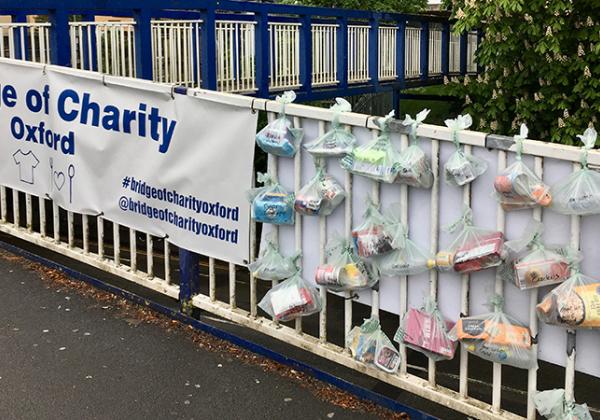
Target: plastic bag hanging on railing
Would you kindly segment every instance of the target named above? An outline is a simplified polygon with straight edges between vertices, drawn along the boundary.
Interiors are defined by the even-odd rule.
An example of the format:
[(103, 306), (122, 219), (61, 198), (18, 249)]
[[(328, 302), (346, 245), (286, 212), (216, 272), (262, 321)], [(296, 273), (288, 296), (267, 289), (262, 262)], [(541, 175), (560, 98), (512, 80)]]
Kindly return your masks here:
[(497, 200), (505, 211), (532, 208), (538, 206), (548, 207), (552, 201), (552, 197), (550, 193), (550, 187), (542, 182), (542, 181), (522, 160), (522, 143), (527, 138), (528, 130), (526, 124), (521, 124), (520, 133), (514, 136), (514, 140), (517, 146), (516, 155), (516, 161), (503, 170), (495, 179), (494, 184)]
[(561, 283), (570, 276), (570, 258), (576, 257), (576, 253), (568, 251), (566, 247), (548, 248), (542, 242), (543, 224), (534, 220), (527, 227), (522, 238), (505, 242), (505, 249), (507, 253), (506, 260), (498, 273), (503, 279), (512, 283), (522, 290)]
[(285, 322), (297, 318), (310, 315), (321, 311), (321, 303), (318, 290), (303, 279), (300, 272), (296, 272), (292, 277), (280, 283), (268, 291), (261, 301), (258, 306), (272, 317), (276, 321)]
[(453, 270), (459, 273), (468, 273), (482, 270), (500, 265), (505, 257), (505, 253), (503, 248), (504, 240), (504, 236), (502, 232), (484, 229), (474, 226), (472, 220), (472, 212), (470, 208), (466, 207), (461, 218), (445, 229), (451, 233), (455, 232), (460, 228), (462, 228), (451, 244), (443, 250), (437, 253), (436, 258), (436, 267), (442, 271)]
[(327, 174), (321, 164), (317, 164), (317, 171), (314, 177), (300, 190), (296, 196), (294, 206), (296, 211), (301, 214), (308, 216), (316, 215), (327, 216), (331, 214), (335, 209), (344, 199), (346, 195), (345, 190), (335, 178)]
[(389, 130), (389, 124), (395, 114), (392, 110), (386, 117), (375, 121), (381, 129), (381, 133), (378, 137), (364, 145), (356, 147), (346, 156), (340, 161), (341, 167), (352, 173), (370, 178), (381, 182), (392, 183), (396, 178), (398, 169), (397, 165), (399, 161), (400, 156), (393, 146), (391, 140)]
[(324, 134), (313, 141), (304, 145), (304, 148), (315, 157), (340, 157), (350, 153), (356, 145), (356, 139), (354, 135), (340, 124), (339, 119), (342, 112), (351, 112), (351, 104), (343, 98), (336, 98), (336, 103), (330, 108), (334, 113), (334, 117), (332, 123), (332, 128)]
[(411, 118), (408, 113), (402, 123), (405, 126), (409, 126), (410, 130), (409, 134), (410, 144), (400, 155), (398, 166), (398, 172), (395, 182), (400, 183), (419, 188), (430, 188), (433, 184), (434, 176), (431, 170), (429, 159), (418, 145), (417, 128), (425, 119), (431, 110), (425, 109), (416, 115), (415, 119)]
[(391, 341), (381, 329), (379, 320), (373, 317), (366, 319), (360, 327), (354, 327), (348, 334), (346, 340), (346, 344), (355, 360), (368, 364), (373, 364), (386, 372), (393, 373), (397, 371), (401, 361), (399, 352), (396, 349)]
[(469, 352), (491, 362), (499, 363), (523, 369), (529, 369), (537, 367), (537, 359), (536, 352), (532, 346), (533, 340), (529, 329), (502, 311), (503, 302), (501, 297), (495, 295), (492, 299), (493, 312), (477, 316), (459, 318), (455, 326), (450, 332), (450, 338), (459, 340), (465, 349)]
[(353, 242), (359, 256), (365, 258), (384, 254), (392, 250), (392, 238), (385, 228), (385, 220), (378, 208), (369, 197), (367, 200), (367, 207), (363, 216), (363, 221), (360, 225), (353, 229), (352, 234)]
[(316, 271), (315, 278), (317, 284), (335, 291), (350, 290), (355, 290), (369, 288), (376, 284), (379, 279), (379, 273), (377, 268), (372, 262), (359, 258), (351, 241), (336, 234), (333, 239), (327, 244), (326, 252), (327, 256), (327, 264), (318, 266)]
[(547, 420), (593, 420), (589, 410), (586, 404), (575, 404), (575, 402), (566, 400), (564, 389), (555, 389), (545, 391), (537, 392), (533, 398), (535, 406), (540, 415), (544, 416)]
[(261, 251), (258, 259), (248, 265), (249, 271), (257, 278), (264, 280), (282, 280), (293, 276), (298, 269), (297, 265), (300, 254), (289, 257), (284, 257), (279, 251), (277, 247), (271, 238), (267, 238), (264, 247)]
[(269, 123), (256, 135), (256, 140), (259, 147), (267, 153), (283, 157), (293, 157), (296, 153), (304, 133), (302, 129), (293, 128), (293, 124), (286, 116), (285, 110), (286, 104), (293, 102), (297, 95), (292, 91), (286, 91), (281, 96), (277, 96), (276, 101), (281, 103), (281, 111), (276, 119)]
[(600, 282), (582, 274), (577, 267), (572, 267), (572, 273), (571, 277), (548, 293), (536, 307), (536, 311), (539, 319), (548, 324), (562, 326), (570, 328), (600, 328)]
[(439, 310), (435, 301), (428, 297), (421, 309), (410, 308), (403, 318), (394, 338), (397, 343), (403, 343), (408, 347), (424, 354), (435, 361), (447, 360), (451, 360), (454, 356), (456, 348), (456, 341), (451, 338), (448, 331), (453, 328), (454, 324), (453, 322), (445, 320)]
[(597, 134), (596, 130), (592, 128), (587, 128), (583, 135), (577, 135), (584, 144), (582, 149), (581, 162), (582, 168), (570, 174), (564, 181), (554, 185), (551, 189), (553, 200), (552, 209), (560, 213), (570, 215), (588, 215), (600, 213), (600, 173), (589, 168), (587, 160), (589, 151), (594, 147), (597, 138)]
[(252, 218), (258, 222), (280, 225), (294, 224), (294, 195), (286, 190), (279, 184), (268, 174), (257, 173), (257, 181), (264, 184), (264, 187), (254, 188), (248, 191), (248, 198), (252, 205)]
[(408, 237), (408, 228), (401, 223), (400, 217), (401, 211), (401, 203), (394, 203), (385, 211), (384, 220), (384, 229), (388, 232), (392, 239), (392, 244), (393, 250), (385, 254), (378, 258), (379, 267), (382, 275), (393, 276), (413, 275), (421, 273), (435, 267), (435, 260), (433, 255), (427, 250), (418, 245)]
[(449, 185), (462, 186), (473, 181), (487, 170), (488, 165), (486, 161), (471, 154), (467, 155), (458, 140), (458, 132), (466, 129), (470, 127), (472, 123), (471, 115), (467, 114), (458, 116), (456, 119), (449, 119), (445, 121), (446, 126), (452, 130), (452, 138), (455, 145), (456, 149), (449, 158), (444, 167), (445, 179)]

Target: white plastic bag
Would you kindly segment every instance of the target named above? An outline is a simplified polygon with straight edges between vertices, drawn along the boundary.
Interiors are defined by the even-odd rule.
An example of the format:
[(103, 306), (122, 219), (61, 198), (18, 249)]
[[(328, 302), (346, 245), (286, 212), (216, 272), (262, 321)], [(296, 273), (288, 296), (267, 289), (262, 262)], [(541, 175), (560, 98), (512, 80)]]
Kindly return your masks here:
[(317, 164), (317, 171), (315, 175), (298, 193), (295, 198), (294, 209), (299, 213), (307, 216), (318, 215), (327, 216), (331, 214), (335, 209), (344, 199), (346, 195), (345, 190), (337, 180), (330, 175), (326, 174), (322, 165)]
[(257, 173), (257, 182), (265, 184), (263, 187), (255, 188), (251, 189), (247, 194), (249, 200), (252, 204), (252, 218), (258, 222), (282, 225), (294, 223), (294, 195), (286, 190), (280, 184), (276, 183), (270, 175), (261, 173)]
[(338, 157), (351, 153), (356, 143), (356, 138), (352, 133), (340, 125), (339, 118), (341, 113), (351, 111), (351, 104), (343, 98), (336, 98), (336, 103), (330, 108), (334, 113), (334, 117), (332, 123), (332, 128), (324, 134), (312, 142), (305, 144), (304, 148), (315, 157)]
[(522, 154), (523, 142), (529, 133), (526, 124), (521, 124), (520, 133), (514, 136), (514, 140), (517, 146), (516, 155), (516, 161), (503, 170), (495, 179), (494, 184), (497, 200), (505, 211), (532, 208), (538, 206), (547, 207), (551, 205), (552, 199), (549, 186), (543, 183), (541, 179), (522, 162)]
[(389, 183), (393, 183), (396, 178), (398, 170), (399, 154), (395, 149), (391, 142), (389, 130), (389, 122), (393, 119), (394, 111), (391, 111), (386, 117), (375, 121), (381, 129), (381, 134), (375, 139), (364, 145), (355, 148), (339, 162), (343, 168), (352, 173), (370, 178), (379, 181)]
[(371, 257), (384, 254), (392, 250), (392, 238), (385, 227), (385, 220), (378, 208), (369, 198), (367, 201), (367, 207), (363, 216), (364, 220), (359, 226), (353, 229), (352, 234), (353, 242), (359, 256), (365, 258)]
[(290, 257), (285, 257), (279, 252), (278, 248), (274, 243), (271, 238), (267, 238), (264, 246), (261, 251), (258, 259), (248, 265), (249, 271), (257, 278), (264, 280), (282, 280), (293, 276), (298, 269), (297, 263), (300, 253)]
[(293, 157), (296, 153), (303, 136), (303, 130), (299, 129), (293, 128), (292, 123), (286, 116), (285, 111), (286, 104), (293, 102), (297, 95), (292, 91), (286, 91), (283, 95), (277, 96), (276, 101), (282, 104), (281, 111), (276, 119), (265, 126), (256, 136), (256, 140), (259, 147), (267, 153), (283, 157)]
[(589, 410), (586, 404), (577, 404), (573, 401), (567, 401), (565, 397), (565, 393), (564, 389), (554, 389), (535, 393), (536, 394), (533, 399), (539, 414), (545, 417), (549, 420), (593, 420)]
[(268, 291), (260, 302), (258, 306), (272, 317), (274, 320), (283, 322), (317, 313), (321, 310), (321, 305), (320, 296), (318, 290), (307, 282), (302, 278), (300, 272), (296, 272), (292, 277), (280, 283)]
[(484, 173), (487, 169), (488, 165), (486, 161), (471, 154), (466, 155), (458, 139), (458, 132), (466, 129), (470, 127), (472, 123), (471, 115), (467, 114), (458, 116), (456, 119), (451, 119), (445, 120), (445, 125), (452, 130), (452, 135), (453, 141), (456, 147), (456, 151), (450, 156), (444, 167), (445, 177), (446, 182), (450, 185), (461, 186), (471, 182)]
[(414, 120), (407, 114), (402, 124), (410, 127), (409, 137), (410, 139), (410, 145), (400, 155), (398, 165), (398, 171), (395, 182), (406, 184), (413, 187), (422, 188), (430, 188), (433, 184), (434, 176), (431, 170), (429, 159), (418, 145), (417, 128), (425, 119), (431, 110), (425, 109), (416, 115)]
[(551, 189), (551, 193), (553, 198), (552, 209), (562, 214), (573, 215), (583, 215), (600, 214), (600, 173), (589, 168), (587, 160), (589, 150), (593, 148), (596, 142), (597, 136), (597, 132), (592, 128), (587, 128), (583, 135), (577, 135), (584, 144), (582, 151), (581, 162), (582, 168), (572, 173), (563, 181), (555, 185)]

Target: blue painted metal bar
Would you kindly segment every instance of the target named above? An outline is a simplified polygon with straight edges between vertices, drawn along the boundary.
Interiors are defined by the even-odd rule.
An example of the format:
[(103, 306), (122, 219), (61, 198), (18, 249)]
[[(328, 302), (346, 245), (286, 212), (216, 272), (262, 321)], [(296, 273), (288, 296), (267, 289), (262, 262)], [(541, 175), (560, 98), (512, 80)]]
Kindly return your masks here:
[(336, 48), (337, 60), (337, 76), (339, 83), (338, 85), (341, 91), (347, 89), (348, 85), (348, 71), (347, 67), (348, 59), (348, 20), (344, 17), (337, 18), (337, 23), (339, 26), (337, 30), (337, 44)]
[(201, 52), (202, 56), (201, 61), (204, 65), (201, 66), (202, 78), (202, 87), (206, 89), (217, 90), (216, 58), (216, 37), (215, 31), (216, 11), (212, 6), (203, 13), (202, 18), (203, 21), (201, 33)]
[(443, 77), (449, 75), (449, 56), (450, 34), (450, 28), (449, 23), (443, 23), (442, 34), (441, 57), (441, 67)]
[[(97, 41), (95, 28), (90, 28), (89, 32), (84, 30), (83, 33), (83, 40), (82, 40), (84, 48), (83, 61), (84, 68), (89, 69), (92, 71), (97, 71), (98, 69), (97, 61), (92, 58), (97, 56), (97, 48), (96, 41)], [(95, 15), (91, 14), (82, 15), (82, 21), (87, 22), (93, 22), (95, 19)], [(90, 57), (92, 57), (91, 63), (90, 61)]]
[[(28, 37), (24, 36), (22, 41), (19, 35), (14, 38), (15, 58), (18, 59), (25, 59), (25, 60), (29, 59), (27, 55), (27, 49)], [(11, 21), (14, 23), (23, 23), (27, 22), (27, 15), (23, 13), (19, 13), (11, 16)], [(23, 42), (25, 48), (22, 48), (22, 42)], [(25, 56), (23, 56), (22, 51), (24, 50)]]
[(428, 79), (429, 65), (429, 59), (428, 61), (429, 53), (429, 22), (424, 21), (421, 22), (420, 41), (420, 78), (423, 82)]
[(461, 75), (465, 75), (467, 71), (467, 34), (463, 32), (460, 36), (459, 42), (460, 62), (459, 71)]
[(266, 13), (256, 13), (256, 18), (257, 24), (255, 30), (255, 44), (256, 66), (256, 71), (257, 97), (269, 97), (269, 91), (270, 55), (268, 16)]
[(299, 42), (300, 55), (304, 57), (304, 59), (300, 59), (300, 82), (305, 93), (310, 96), (312, 89), (312, 82), (313, 62), (312, 58), (313, 54), (312, 41), (312, 24), (310, 15), (301, 16), (301, 24)]
[(368, 41), (369, 49), (368, 53), (369, 61), (369, 72), (370, 82), (375, 89), (379, 84), (379, 47), (378, 49), (379, 41), (379, 20), (375, 18), (371, 18), (369, 21), (369, 43)]
[(146, 298), (64, 265), (5, 242), (0, 241), (0, 248), (44, 266), (64, 273), (72, 278), (86, 283), (96, 288), (126, 299), (135, 304), (147, 307), (174, 320), (178, 321), (238, 346), (304, 373), (363, 399), (371, 401), (379, 405), (399, 413), (406, 413), (411, 420), (440, 420), (435, 417), (409, 406), (405, 405), (398, 401), (338, 377), (313, 366), (290, 357), (232, 333), (221, 329), (162, 304), (153, 301)]
[(71, 66), (71, 61), (69, 23), (69, 14), (66, 9), (54, 9), (49, 11), (48, 19), (51, 26), (49, 30), (50, 48), (50, 60), (52, 64), (63, 66)]
[(396, 34), (396, 67), (397, 77), (403, 84), (405, 80), (405, 61), (406, 45), (405, 41), (406, 33), (406, 22), (407, 21), (403, 20), (398, 23), (398, 28)]
[(136, 73), (138, 78), (153, 80), (153, 65), (151, 53), (152, 49), (151, 19), (151, 15), (148, 9), (136, 9), (134, 12), (134, 18), (136, 23), (135, 28), (135, 48), (138, 53), (136, 56)]

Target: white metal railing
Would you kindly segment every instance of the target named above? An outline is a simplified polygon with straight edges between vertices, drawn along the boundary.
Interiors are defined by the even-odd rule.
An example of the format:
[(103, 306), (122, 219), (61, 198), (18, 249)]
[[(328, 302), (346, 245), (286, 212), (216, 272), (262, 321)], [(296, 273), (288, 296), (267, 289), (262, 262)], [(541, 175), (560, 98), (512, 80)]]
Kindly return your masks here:
[(50, 23), (0, 23), (0, 57), (13, 58), (19, 58), (24, 60), (42, 63), (50, 63), (50, 57), (49, 32)]
[(369, 39), (370, 27), (362, 25), (348, 25), (348, 61), (347, 65), (348, 83), (355, 83), (366, 82), (370, 80), (369, 69), (369, 56), (368, 52), (369, 46)]
[(442, 27), (439, 25), (432, 24), (429, 29), (429, 40), (428, 63), (428, 72), (430, 76), (434, 76), (442, 74)]
[(460, 36), (452, 32), (451, 31), (449, 42), (449, 73), (460, 73)]
[(331, 85), (337, 83), (337, 32), (339, 25), (331, 24), (312, 24), (312, 50), (313, 54), (312, 63), (312, 85), (316, 86)]
[(275, 89), (282, 89), (300, 87), (300, 24), (292, 23), (269, 23), (270, 41), (270, 88)]
[(467, 34), (467, 73), (473, 73), (477, 71), (476, 55), (476, 51), (478, 46), (478, 36), (476, 31), (472, 31)]
[(421, 75), (420, 68), (421, 53), (420, 49), (421, 27), (415, 27), (407, 26), (405, 29), (405, 78), (417, 78)]
[(151, 23), (152, 39), (153, 79), (158, 82), (182, 85), (190, 87), (200, 87), (200, 38), (201, 20), (154, 20)]
[(385, 81), (386, 80), (392, 80), (397, 78), (396, 64), (397, 56), (396, 58), (397, 46), (397, 27), (384, 27), (379, 27), (378, 52), (379, 50), (378, 63), (378, 70), (379, 80)]
[(120, 21), (118, 22), (70, 22), (71, 59), (72, 67), (84, 70), (95, 70), (101, 73), (117, 76), (136, 77), (134, 30), (135, 21)]
[[(475, 182), (478, 188), (449, 186), (441, 182), (443, 159), (454, 150), (451, 133), (445, 126), (421, 125), (418, 132), (436, 178), (431, 190), (415, 189), (402, 185), (382, 186), (378, 183), (343, 171), (335, 161), (326, 162), (326, 171), (344, 182), (347, 195), (344, 206), (332, 216), (313, 219), (305, 224), (303, 216), (297, 215), (294, 227), (270, 227), (278, 239), (284, 255), (303, 250), (302, 268), (308, 280), (318, 264), (325, 259), (325, 244), (329, 233), (341, 228), (347, 236), (359, 220), (363, 198), (370, 193), (376, 202), (402, 202), (400, 217), (410, 226), (411, 237), (420, 243), (429, 243), (432, 252), (438, 251), (451, 238), (439, 229), (460, 214), (463, 203), (476, 203), (474, 214), (476, 224), (489, 228), (495, 227), (513, 237), (519, 236), (532, 217), (552, 225), (545, 238), (560, 244), (560, 239), (570, 235), (571, 245), (589, 255), (591, 250), (596, 250), (597, 225), (580, 217), (558, 215), (547, 209), (510, 213), (510, 225), (505, 226), (507, 217), (484, 186), (493, 184), (494, 176), (505, 167), (513, 152), (487, 148), (485, 132), (462, 131), (457, 135), (467, 154), (474, 154), (486, 159), (491, 168)], [(245, 269), (228, 263), (227, 299), (221, 300), (217, 295), (216, 262), (210, 258), (201, 293), (192, 299), (197, 307), (276, 338), (476, 418), (487, 419), (518, 419), (518, 415), (502, 409), (502, 367), (495, 364), (491, 389), (492, 403), (488, 404), (470, 395), (469, 386), (472, 381), (480, 388), (486, 385), (475, 378), (468, 362), (474, 358), (461, 350), (459, 377), (447, 374), (446, 381), (456, 381), (458, 392), (441, 385), (436, 380), (445, 373), (437, 369), (442, 363), (417, 364), (422, 358), (401, 347), (402, 362), (400, 374), (390, 374), (352, 359), (342, 346), (331, 341), (329, 332), (342, 330), (347, 334), (354, 323), (353, 310), (357, 304), (351, 299), (344, 300), (344, 316), (328, 316), (324, 310), (319, 316), (319, 332), (315, 335), (303, 330), (302, 319), (291, 325), (273, 323), (259, 313), (257, 279), (249, 278), (249, 304), (243, 308), (237, 298), (241, 287), (247, 287), (238, 276)], [(176, 299), (179, 287), (172, 283), (171, 254), (177, 249), (166, 241), (112, 223), (99, 216), (88, 216), (64, 211), (51, 201), (0, 186), (0, 231), (7, 233), (75, 259)], [(425, 295), (437, 300), (441, 311), (450, 319), (483, 312), (482, 306), (493, 289), (506, 296), (507, 312), (529, 324), (534, 336), (538, 330), (534, 307), (538, 300), (538, 289), (522, 292), (498, 282), (492, 269), (471, 276), (432, 271), (423, 275), (381, 279), (378, 291), (360, 293), (359, 302), (371, 306), (371, 313), (376, 316), (383, 311), (398, 311), (398, 324), (408, 306), (420, 306)], [(580, 148), (526, 140), (523, 149), (526, 161), (532, 162), (536, 173), (551, 185), (578, 168)], [(293, 160), (269, 156), (269, 172), (290, 190), (297, 192), (312, 174), (302, 172), (311, 167), (309, 155), (300, 148)], [(321, 108), (289, 104), (285, 111), (296, 127), (305, 129), (307, 143), (324, 133), (333, 116), (332, 112)], [(266, 109), (271, 122), (280, 110), (280, 104), (262, 99), (204, 91), (201, 97), (254, 109)], [(362, 145), (379, 134), (371, 116), (350, 113), (340, 116), (340, 122), (355, 134)], [(537, 343), (544, 358), (559, 351), (556, 343), (565, 330), (547, 327), (539, 331)], [(538, 387), (536, 369), (528, 372), (511, 370), (511, 375), (528, 380), (527, 419), (536, 419), (531, 398)], [(570, 396), (575, 379), (575, 357), (573, 352), (566, 362), (565, 377)], [(583, 271), (596, 278), (600, 277), (600, 268), (591, 257), (582, 262)], [(590, 348), (587, 357), (594, 357), (595, 340), (583, 331), (577, 333)], [(394, 133), (391, 140), (402, 150), (408, 146), (407, 135)], [(600, 165), (600, 151), (593, 151), (588, 155), (591, 166)], [(595, 376), (600, 376), (597, 365), (581, 364)], [(322, 288), (321, 297), (324, 302), (337, 296)], [(584, 235), (581, 223), (588, 223)], [(189, 90), (188, 95), (193, 96), (197, 91)], [(255, 258), (253, 242), (251, 259)], [(252, 238), (257, 228), (253, 223)]]
[(255, 43), (255, 28), (256, 22), (238, 21), (216, 21), (216, 50), (217, 88), (219, 91), (236, 92), (251, 92), (256, 90), (256, 66)]

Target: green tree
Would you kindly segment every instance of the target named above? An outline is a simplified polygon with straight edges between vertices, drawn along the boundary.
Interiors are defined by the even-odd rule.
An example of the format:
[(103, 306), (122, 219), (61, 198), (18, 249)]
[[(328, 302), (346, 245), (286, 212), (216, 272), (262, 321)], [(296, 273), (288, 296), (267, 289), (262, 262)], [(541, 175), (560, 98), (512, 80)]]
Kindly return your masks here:
[(282, 2), (289, 4), (298, 4), (312, 6), (336, 8), (353, 9), (383, 12), (413, 13), (424, 10), (427, 5), (427, 0), (375, 0), (371, 1), (367, 0), (285, 0)]
[(450, 90), (464, 99), (464, 110), (472, 115), (479, 129), (504, 134), (515, 133), (519, 124), (524, 121), (530, 128), (530, 137), (571, 144), (576, 140), (575, 135), (583, 132), (590, 123), (595, 124), (600, 110), (600, 20), (598, 0), (451, 0), (451, 6), (456, 23), (454, 27), (457, 32), (474, 29), (483, 29), (484, 35), (477, 51), (477, 60), (484, 68), (484, 72), (476, 78), (452, 79), (449, 84)]

